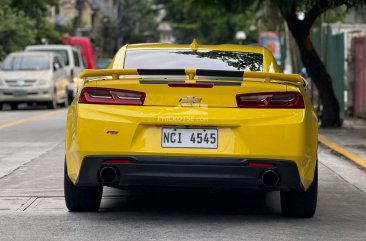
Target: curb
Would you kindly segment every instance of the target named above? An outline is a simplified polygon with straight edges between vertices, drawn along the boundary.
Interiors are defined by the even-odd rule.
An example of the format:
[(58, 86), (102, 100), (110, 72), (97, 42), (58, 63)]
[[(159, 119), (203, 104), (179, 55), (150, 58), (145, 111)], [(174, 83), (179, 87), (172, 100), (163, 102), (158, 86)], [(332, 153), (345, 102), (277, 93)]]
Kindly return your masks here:
[(318, 141), (322, 144), (326, 146), (332, 150), (345, 157), (355, 163), (355, 164), (364, 168), (366, 168), (366, 159), (365, 159), (358, 155), (350, 151), (339, 145), (333, 141), (324, 136), (325, 135), (318, 134)]

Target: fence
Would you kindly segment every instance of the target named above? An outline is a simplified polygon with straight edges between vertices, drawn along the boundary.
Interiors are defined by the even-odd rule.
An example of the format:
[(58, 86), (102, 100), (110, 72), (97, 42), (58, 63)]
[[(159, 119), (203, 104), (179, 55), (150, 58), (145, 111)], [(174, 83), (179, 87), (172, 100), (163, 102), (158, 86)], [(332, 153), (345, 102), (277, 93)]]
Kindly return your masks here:
[(345, 86), (345, 54), (344, 35), (343, 33), (337, 34), (332, 34), (331, 27), (322, 27), (321, 31), (317, 30), (312, 33), (312, 39), (314, 46), (326, 67), (329, 73), (332, 78), (332, 83), (333, 87), (340, 109), (340, 113), (342, 118), (344, 117), (345, 109), (345, 98), (344, 94)]

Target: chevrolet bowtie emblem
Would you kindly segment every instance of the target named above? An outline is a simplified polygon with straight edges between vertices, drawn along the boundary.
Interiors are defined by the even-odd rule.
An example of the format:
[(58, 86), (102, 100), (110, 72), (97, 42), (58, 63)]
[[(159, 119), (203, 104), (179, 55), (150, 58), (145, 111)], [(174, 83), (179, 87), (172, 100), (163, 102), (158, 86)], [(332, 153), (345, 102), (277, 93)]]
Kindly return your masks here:
[(197, 104), (201, 102), (202, 98), (198, 98), (193, 96), (187, 96), (185, 97), (184, 97), (180, 99), (180, 103), (184, 104), (189, 105)]

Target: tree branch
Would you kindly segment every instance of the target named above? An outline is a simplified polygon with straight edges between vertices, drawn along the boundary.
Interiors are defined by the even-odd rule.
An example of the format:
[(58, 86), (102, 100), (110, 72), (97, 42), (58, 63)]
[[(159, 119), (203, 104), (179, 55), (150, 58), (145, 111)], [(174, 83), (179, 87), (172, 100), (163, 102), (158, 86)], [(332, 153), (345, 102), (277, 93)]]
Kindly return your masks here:
[(287, 19), (285, 20), (289, 20), (287, 21), (294, 23), (296, 25), (298, 25), (300, 21), (298, 20), (296, 12), (297, 12), (297, 8), (296, 1), (292, 1), (294, 2), (292, 3), (290, 8), (286, 15)]
[(285, 5), (280, 3), (276, 4), (280, 11), (282, 16), (286, 22), (290, 30), (294, 36), (295, 38), (298, 36), (295, 36), (298, 32), (297, 29), (303, 29), (303, 22), (298, 19), (297, 16), (296, 11), (297, 13), (297, 8), (296, 1), (292, 1), (292, 3), (289, 8)]
[(326, 11), (333, 8), (336, 8), (345, 4), (348, 8), (353, 6), (356, 3), (350, 3), (350, 1), (346, 0), (337, 0), (333, 1), (314, 1), (314, 4), (310, 9), (305, 15), (304, 24), (307, 27), (311, 28), (318, 16), (319, 16)]

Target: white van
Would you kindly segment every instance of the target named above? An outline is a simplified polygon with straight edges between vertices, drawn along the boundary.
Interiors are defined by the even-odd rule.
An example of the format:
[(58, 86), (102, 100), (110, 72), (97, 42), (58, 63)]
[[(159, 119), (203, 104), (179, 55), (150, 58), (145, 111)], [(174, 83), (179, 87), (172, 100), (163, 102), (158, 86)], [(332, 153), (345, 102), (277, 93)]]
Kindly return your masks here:
[(57, 108), (58, 104), (67, 107), (68, 103), (68, 86), (67, 75), (63, 63), (58, 54), (41, 52), (19, 52), (9, 54), (5, 59), (0, 71), (0, 111), (4, 103), (10, 105), (11, 109), (17, 109), (19, 103), (40, 103), (47, 104), (48, 108), (53, 109)]
[(58, 44), (60, 45), (31, 45), (26, 47), (25, 51), (29, 52), (30, 51), (44, 51), (57, 53), (60, 56), (64, 63), (68, 78), (70, 84), (68, 89), (69, 93), (68, 94), (70, 103), (72, 101), (76, 93), (79, 82), (78, 78), (85, 67), (83, 59), (80, 50), (73, 46)]

